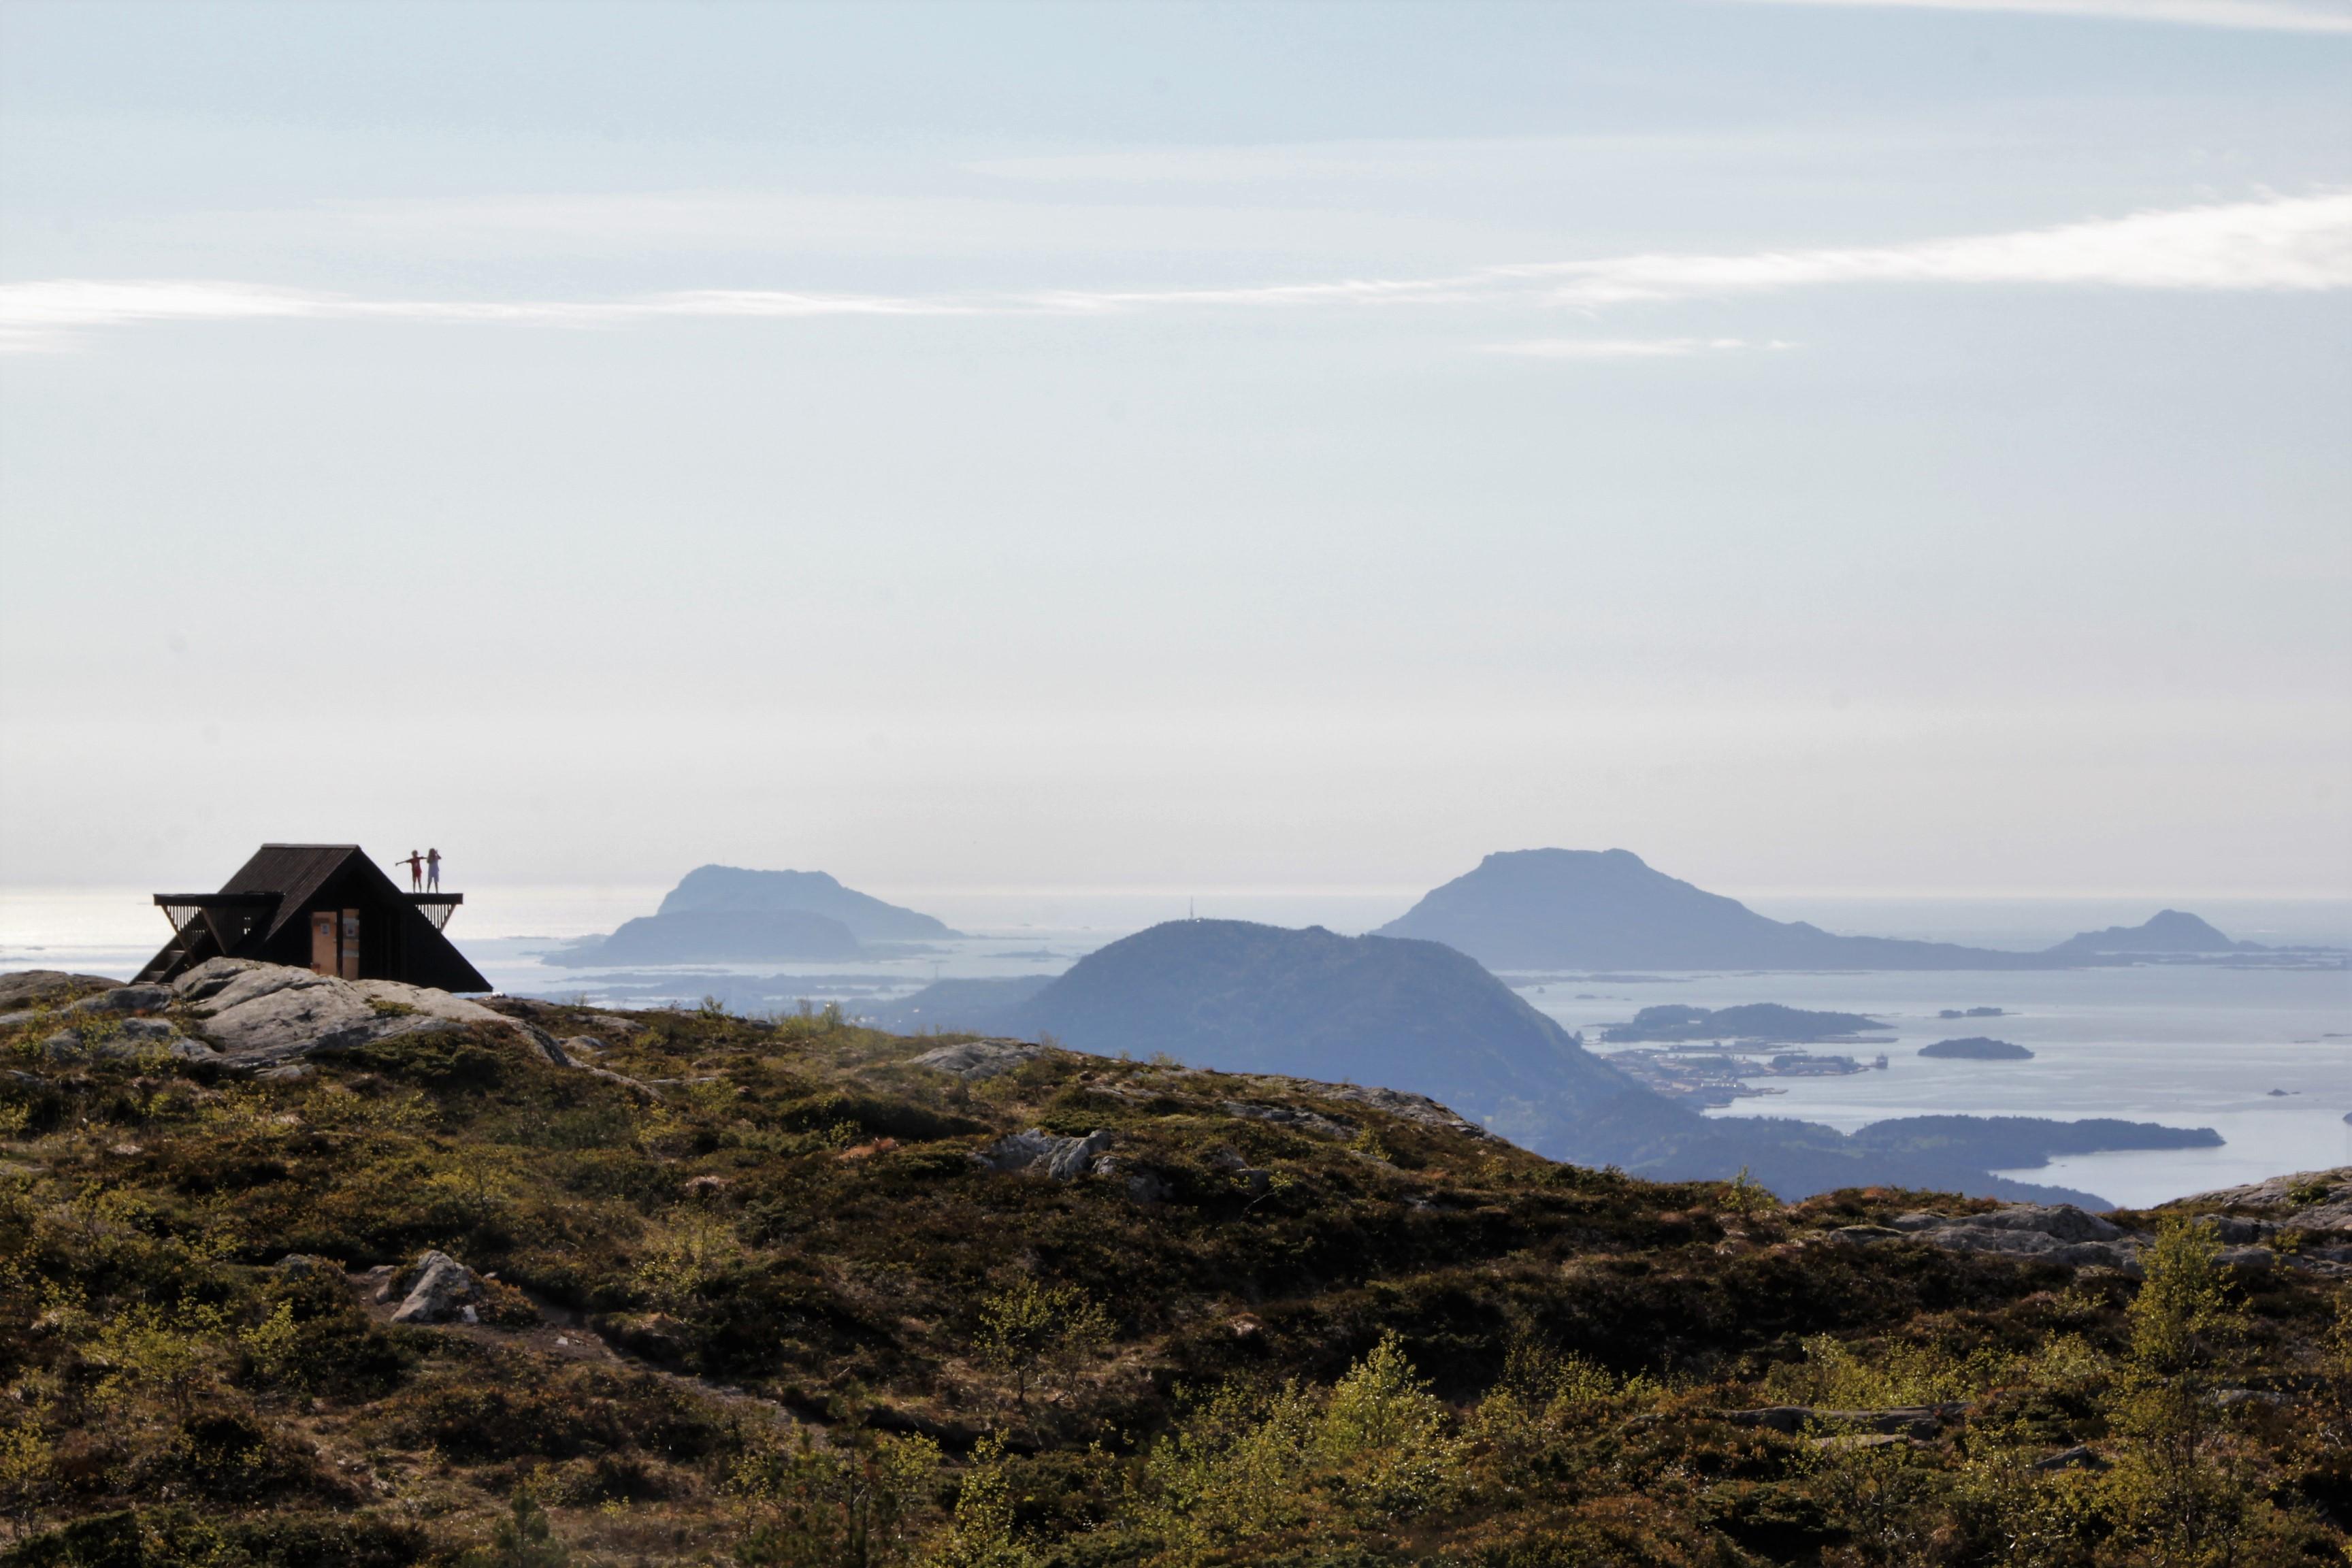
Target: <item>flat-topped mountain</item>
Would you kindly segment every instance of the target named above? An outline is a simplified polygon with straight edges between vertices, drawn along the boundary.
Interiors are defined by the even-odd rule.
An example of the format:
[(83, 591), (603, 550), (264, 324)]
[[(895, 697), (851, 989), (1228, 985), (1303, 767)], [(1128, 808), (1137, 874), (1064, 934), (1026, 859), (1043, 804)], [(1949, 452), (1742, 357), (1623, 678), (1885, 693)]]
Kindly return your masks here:
[(1430, 892), (1404, 915), (1380, 929), (1380, 934), (1443, 942), (1496, 969), (1741, 968), (1974, 969), (2042, 967), (2038, 957), (1934, 942), (1834, 935), (1807, 923), (1773, 921), (1732, 900), (1656, 871), (1628, 850), (1586, 851), (1548, 848), (1490, 854), (1475, 869)]
[(1443, 942), (1498, 970), (1670, 969), (2026, 970), (2131, 962), (2135, 956), (2223, 954), (2268, 951), (2232, 941), (2193, 915), (2167, 910), (2141, 926), (2084, 933), (2041, 952), (2015, 952), (1933, 942), (1832, 934), (1807, 922), (1773, 921), (1737, 901), (1657, 871), (1627, 850), (1587, 851), (1545, 848), (1490, 854), (1475, 869), (1433, 890), (1378, 934)]
[[(1184, 921), (1156, 927), (1096, 952), (1055, 981), (945, 981), (879, 1013), (887, 1026), (963, 1030), (1052, 1039), (1076, 1049), (1145, 1059), (1164, 1056), (1193, 1067), (1369, 1084), (1433, 1097), (1520, 1145), (1549, 1156), (1648, 1174), (1733, 1176), (1742, 1168), (1780, 1193), (1811, 1193), (1870, 1183), (2047, 1199), (2054, 1190), (2010, 1183), (1948, 1152), (1855, 1145), (1831, 1128), (1762, 1117), (1708, 1120), (1630, 1079), (1464, 954), (1437, 942), (1216, 921)], [(2101, 1202), (2088, 1194), (2068, 1194), (2064, 1201)]]
[(663, 900), (655, 915), (630, 920), (613, 933), (549, 955), (547, 962), (562, 965), (809, 961), (856, 958), (867, 943), (951, 938), (958, 934), (937, 919), (848, 889), (824, 872), (752, 870), (713, 864), (691, 870)]
[(2048, 955), (2094, 959), (2107, 955), (2203, 954), (2269, 951), (2258, 943), (2233, 941), (2197, 915), (2166, 909), (2137, 927), (2111, 927), (2102, 931), (2081, 933), (2047, 950)]
[(898, 942), (950, 939), (959, 934), (940, 920), (847, 888), (829, 874), (818, 871), (756, 870), (710, 864), (691, 870), (657, 907), (658, 918), (686, 913), (804, 912), (840, 921), (859, 942)]

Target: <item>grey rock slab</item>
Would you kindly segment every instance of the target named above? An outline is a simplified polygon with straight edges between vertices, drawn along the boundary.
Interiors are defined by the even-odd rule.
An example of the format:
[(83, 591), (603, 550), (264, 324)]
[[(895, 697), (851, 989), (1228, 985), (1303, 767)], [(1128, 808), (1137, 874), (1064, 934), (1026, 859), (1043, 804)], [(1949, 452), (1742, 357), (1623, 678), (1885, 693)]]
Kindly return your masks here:
[(346, 983), (365, 1000), (409, 1009), (415, 1014), (462, 1024), (494, 1024), (512, 1029), (520, 1029), (552, 1040), (542, 1031), (482, 1005), (440, 990), (384, 980), (362, 980)]
[(54, 1006), (89, 992), (115, 988), (123, 984), (111, 978), (49, 970), (37, 969), (0, 973), (0, 1012), (12, 1013)]
[(266, 985), (272, 975), (291, 977), (310, 974), (309, 971), (252, 960), (218, 957), (204, 961), (170, 982), (175, 997), (183, 1003), (211, 1001), (242, 980), (251, 985)]
[(2021, 1204), (2007, 1205), (1982, 1215), (1971, 1216), (1966, 1221), (1969, 1225), (2041, 1234), (2066, 1242), (2116, 1241), (2128, 1234), (2120, 1226), (2072, 1205), (2048, 1205)]
[(148, 1051), (160, 1050), (183, 1059), (198, 1060), (212, 1058), (215, 1053), (184, 1034), (165, 1019), (129, 1017), (117, 1021), (92, 1019), (55, 1032), (39, 1042), (39, 1049), (53, 1061), (131, 1058)]
[(2294, 1193), (2324, 1187), (2326, 1195), (2320, 1202), (2326, 1205), (2352, 1203), (2352, 1165), (2276, 1176), (2259, 1183), (2200, 1193), (2181, 1201), (2184, 1205), (2289, 1209), (2299, 1206)]
[(1291, 1107), (1261, 1106), (1229, 1100), (1222, 1103), (1221, 1109), (1234, 1116), (1266, 1121), (1316, 1135), (1339, 1140), (1347, 1140), (1355, 1136), (1359, 1130), (1352, 1124), (1312, 1111)]
[(322, 1050), (345, 1049), (415, 1027), (411, 1016), (382, 1014), (348, 983), (299, 971), (281, 970), (275, 975), (241, 977), (219, 993), (204, 1010), (201, 1030), (218, 1049), (231, 1057), (278, 1058)]
[(1253, 1081), (1313, 1098), (1345, 1100), (1367, 1105), (1410, 1121), (1476, 1138), (1494, 1136), (1486, 1127), (1466, 1119), (1427, 1096), (1386, 1088), (1321, 1082), (1285, 1078), (1259, 1078)]
[(1919, 1240), (1953, 1251), (1990, 1254), (2035, 1259), (2075, 1267), (2100, 1265), (2120, 1268), (2137, 1263), (2136, 1249), (2118, 1243), (2068, 1242), (2037, 1232), (1966, 1226), (1948, 1226), (1912, 1234)]
[(1025, 1042), (1000, 1040), (982, 1040), (938, 1047), (914, 1058), (911, 1064), (973, 1081), (1000, 1075), (1045, 1054), (1045, 1047)]
[(247, 1064), (275, 1063), (322, 1051), (335, 1051), (416, 1033), (488, 1024), (515, 1032), (552, 1064), (572, 1065), (552, 1038), (536, 1027), (444, 991), (379, 980), (349, 981), (303, 969), (236, 960), (213, 960), (190, 971), (179, 983), (204, 1035), (226, 1056)]
[(160, 1011), (176, 999), (170, 986), (148, 984), (126, 985), (81, 998), (63, 1009), (67, 1016), (91, 1014), (128, 1014)]
[(1023, 1132), (1009, 1135), (972, 1155), (975, 1162), (1000, 1173), (1038, 1173), (1057, 1180), (1070, 1180), (1092, 1171), (1097, 1157), (1111, 1145), (1114, 1134), (1106, 1130), (1096, 1130), (1084, 1138), (1055, 1136), (1035, 1127)]
[(2136, 1273), (2141, 1238), (2105, 1219), (2073, 1205), (2017, 1204), (1976, 1215), (1946, 1217), (1916, 1213), (1898, 1216), (1894, 1226), (1915, 1239), (1951, 1250), (2003, 1255), (2075, 1267), (2105, 1266)]

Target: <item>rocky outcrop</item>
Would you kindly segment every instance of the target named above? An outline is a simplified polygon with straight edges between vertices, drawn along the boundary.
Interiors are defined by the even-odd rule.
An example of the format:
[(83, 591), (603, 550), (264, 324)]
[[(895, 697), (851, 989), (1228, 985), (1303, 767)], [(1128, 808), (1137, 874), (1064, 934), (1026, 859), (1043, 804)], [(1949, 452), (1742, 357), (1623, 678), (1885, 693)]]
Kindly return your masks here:
[(0, 1015), (60, 1006), (86, 994), (118, 988), (121, 983), (106, 977), (38, 969), (0, 974)]
[(2289, 1227), (2305, 1231), (2352, 1231), (2352, 1166), (2273, 1177), (2261, 1183), (2202, 1193), (2182, 1202), (2198, 1207), (2250, 1208), (2265, 1211), (2261, 1221), (2273, 1228)]
[[(2103, 1266), (2137, 1273), (2138, 1250), (2147, 1238), (2071, 1205), (2051, 1205), (2019, 1204), (1975, 1215), (1950, 1216), (1921, 1212), (1904, 1215), (1894, 1220), (1893, 1235), (1958, 1251), (1992, 1253), (2078, 1267)], [(1874, 1237), (1854, 1236), (1851, 1239), (1868, 1241)]]
[(409, 1272), (410, 1285), (404, 1297), (391, 1317), (394, 1323), (433, 1324), (459, 1321), (470, 1323), (479, 1321), (478, 1309), (488, 1299), (482, 1281), (468, 1268), (438, 1249), (422, 1254)]
[(43, 1055), (52, 1061), (66, 1062), (87, 1059), (123, 1059), (159, 1050), (182, 1060), (217, 1061), (220, 1055), (205, 1043), (190, 1038), (166, 1019), (141, 1017), (108, 1018), (82, 1022), (46, 1037), (38, 1044)]
[(63, 1009), (65, 1015), (70, 1016), (101, 1014), (126, 1015), (158, 1011), (169, 1005), (174, 999), (169, 986), (149, 984), (136, 984), (113, 988), (80, 998)]
[(383, 981), (351, 981), (288, 966), (223, 958), (198, 964), (173, 984), (173, 998), (185, 1005), (202, 1035), (220, 1052), (243, 1066), (259, 1067), (437, 1028), (487, 1023), (511, 1029), (515, 1023), (488, 1009), (439, 991)]
[(1083, 1138), (1053, 1135), (1037, 1127), (1003, 1138), (971, 1156), (977, 1164), (999, 1173), (1040, 1173), (1056, 1180), (1070, 1180), (1094, 1172), (1099, 1156), (1114, 1142), (1112, 1132), (1097, 1129)]
[(1261, 1080), (1297, 1092), (1364, 1104), (1410, 1121), (1474, 1138), (1492, 1137), (1486, 1128), (1465, 1118), (1429, 1096), (1383, 1088), (1287, 1079)]
[(1228, 1114), (1247, 1119), (1263, 1121), (1297, 1131), (1336, 1140), (1348, 1140), (1356, 1136), (1359, 1130), (1354, 1124), (1296, 1107), (1258, 1105), (1226, 1100), (1219, 1108)]
[(1046, 1053), (1046, 1047), (1025, 1042), (1006, 1040), (979, 1040), (938, 1047), (913, 1058), (912, 1065), (949, 1074), (967, 1081), (975, 1081), (1001, 1075)]
[(171, 997), (225, 1064), (239, 1071), (287, 1069), (303, 1058), (411, 1035), (487, 1025), (514, 1034), (551, 1066), (577, 1067), (556, 1040), (537, 1026), (444, 991), (383, 980), (349, 981), (300, 968), (218, 957), (190, 969), (171, 984)]
[[(1896, 1217), (1892, 1226), (1853, 1226), (1833, 1233), (1842, 1240), (1864, 1245), (1894, 1240), (1909, 1240), (1964, 1252), (1990, 1253), (2075, 1267), (2104, 1266), (2136, 1275), (2140, 1271), (2140, 1253), (2156, 1239), (2150, 1232), (2132, 1231), (2073, 1205), (2017, 1204), (1978, 1214), (1948, 1215), (1919, 1211)], [(2214, 1230), (2221, 1263), (2250, 1274), (2283, 1268), (2332, 1276), (2352, 1274), (2352, 1246), (2311, 1245), (2307, 1233), (2340, 1227), (2344, 1198), (2352, 1198), (2352, 1171), (2285, 1178), (2233, 1192), (2270, 1194), (2284, 1209), (2298, 1199), (2315, 1200), (2327, 1192), (2323, 1178), (2333, 1174), (2347, 1178), (2343, 1197), (2308, 1202), (2278, 1222), (2231, 1215), (2202, 1215), (2196, 1222)], [(2210, 1202), (2221, 1194), (2184, 1201), (2185, 1205)]]

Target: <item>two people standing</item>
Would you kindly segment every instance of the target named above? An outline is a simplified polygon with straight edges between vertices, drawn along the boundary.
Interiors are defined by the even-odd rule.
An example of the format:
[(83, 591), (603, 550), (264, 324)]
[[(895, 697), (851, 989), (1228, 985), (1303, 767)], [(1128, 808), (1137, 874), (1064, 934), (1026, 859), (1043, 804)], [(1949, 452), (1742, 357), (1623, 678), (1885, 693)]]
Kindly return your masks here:
[(412, 891), (438, 891), (441, 856), (436, 848), (428, 848), (422, 856), (413, 849), (410, 856), (394, 863), (406, 866), (410, 871), (412, 881)]

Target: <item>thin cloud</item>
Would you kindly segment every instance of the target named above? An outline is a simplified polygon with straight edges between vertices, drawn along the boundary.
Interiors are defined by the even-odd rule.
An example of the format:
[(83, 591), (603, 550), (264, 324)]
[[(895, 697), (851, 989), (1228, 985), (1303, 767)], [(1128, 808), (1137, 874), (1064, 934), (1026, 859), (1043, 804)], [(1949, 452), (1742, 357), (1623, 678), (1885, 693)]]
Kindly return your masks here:
[(58, 279), (0, 285), (0, 349), (55, 349), (75, 330), (144, 322), (331, 320), (385, 320), (448, 323), (533, 323), (585, 327), (616, 325), (646, 319), (710, 317), (786, 319), (825, 316), (933, 316), (979, 313), (986, 308), (944, 299), (758, 290), (690, 290), (609, 301), (369, 300), (244, 284), (181, 280), (100, 280)]
[(1751, 3), (1988, 12), (2088, 17), (2129, 22), (2182, 25), (2251, 30), (2352, 34), (2352, 5), (2343, 0), (1748, 0)]
[(0, 285), (0, 349), (57, 348), (80, 330), (148, 322), (358, 320), (609, 326), (658, 319), (1114, 314), (1184, 308), (1369, 305), (1508, 305), (1585, 309), (1851, 284), (2059, 286), (2219, 291), (2317, 291), (2352, 287), (2352, 193), (2327, 193), (2099, 219), (2035, 230), (1874, 247), (1784, 250), (1730, 255), (1662, 254), (1500, 266), (1435, 278), (1350, 278), (1252, 287), (1149, 290), (1066, 289), (990, 294), (886, 295), (740, 289), (685, 290), (604, 301), (369, 300), (235, 282), (55, 279)]
[(1543, 339), (1482, 345), (1483, 352), (1511, 356), (1576, 361), (1686, 357), (1696, 355), (1755, 350), (1777, 351), (1793, 348), (1794, 343), (1775, 340), (1759, 342), (1735, 338), (1675, 337), (1653, 339)]

